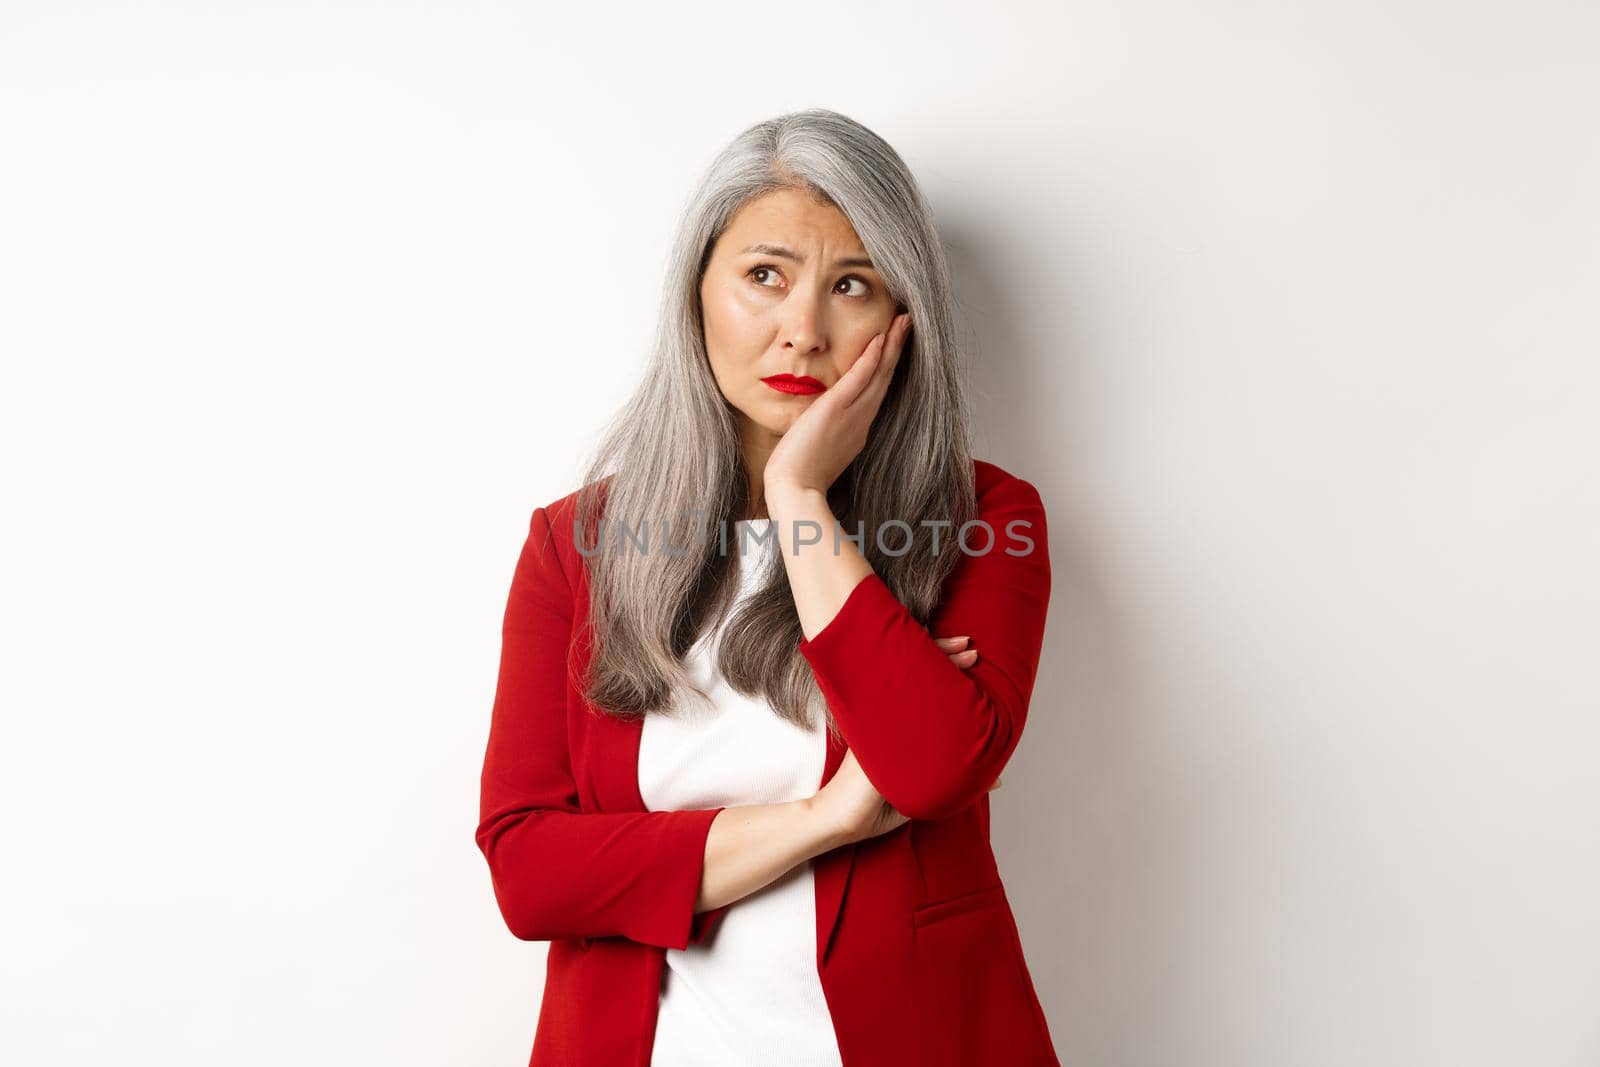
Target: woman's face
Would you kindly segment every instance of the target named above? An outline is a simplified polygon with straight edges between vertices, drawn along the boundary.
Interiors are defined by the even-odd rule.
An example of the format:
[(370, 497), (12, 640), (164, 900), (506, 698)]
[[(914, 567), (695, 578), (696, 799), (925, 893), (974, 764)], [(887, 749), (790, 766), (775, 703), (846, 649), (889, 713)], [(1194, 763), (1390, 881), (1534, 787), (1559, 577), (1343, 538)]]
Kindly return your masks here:
[(763, 379), (778, 375), (814, 379), (824, 389), (832, 387), (864, 350), (874, 334), (887, 330), (898, 309), (848, 220), (836, 207), (818, 202), (804, 189), (783, 189), (749, 201), (737, 211), (714, 247), (700, 284), (705, 343), (714, 376), (725, 398), (738, 411), (745, 444), (773, 445), (820, 392), (782, 391)]

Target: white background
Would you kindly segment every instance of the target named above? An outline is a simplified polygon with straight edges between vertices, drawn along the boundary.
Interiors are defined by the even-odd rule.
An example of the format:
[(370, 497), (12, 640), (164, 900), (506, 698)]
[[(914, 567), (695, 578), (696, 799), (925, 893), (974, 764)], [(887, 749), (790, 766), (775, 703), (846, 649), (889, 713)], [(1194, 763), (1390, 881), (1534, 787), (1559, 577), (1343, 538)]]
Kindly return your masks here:
[(525, 1064), (537, 1013), (545, 949), (506, 932), (472, 836), (505, 596), (531, 509), (577, 487), (578, 460), (642, 368), (668, 240), (694, 177), (748, 123), (807, 105), (843, 110), (896, 144), (928, 191), (955, 263), (977, 382), (979, 454), (1035, 482), (1049, 510), (1056, 594), (1029, 729), (994, 801), (996, 847), (1060, 1057), (1074, 1067), (1591, 1066), (1600, 1060), (1600, 690), (1596, 680), (1600, 240), (1600, 12), (1588, 1), (1255, 3), (522, 5), (470, 3), (9, 3), (0, 6), (0, 399), (4, 882), (0, 1057), (6, 1064)]

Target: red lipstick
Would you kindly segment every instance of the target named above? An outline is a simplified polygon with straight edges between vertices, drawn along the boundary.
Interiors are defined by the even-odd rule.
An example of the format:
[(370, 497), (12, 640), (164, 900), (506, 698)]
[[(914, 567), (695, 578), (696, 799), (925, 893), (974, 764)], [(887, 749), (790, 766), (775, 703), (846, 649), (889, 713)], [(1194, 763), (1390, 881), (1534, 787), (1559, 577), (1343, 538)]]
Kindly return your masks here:
[(825, 391), (826, 387), (821, 381), (809, 376), (796, 376), (788, 374), (778, 374), (761, 379), (772, 388), (783, 393), (797, 395), (812, 395)]

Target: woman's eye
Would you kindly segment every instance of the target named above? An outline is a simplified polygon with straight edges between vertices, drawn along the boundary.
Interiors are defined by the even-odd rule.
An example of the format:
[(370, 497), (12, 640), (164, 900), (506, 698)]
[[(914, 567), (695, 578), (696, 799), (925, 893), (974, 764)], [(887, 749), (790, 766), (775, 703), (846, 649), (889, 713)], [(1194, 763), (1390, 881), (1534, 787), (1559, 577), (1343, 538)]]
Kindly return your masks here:
[[(758, 285), (764, 287), (774, 287), (768, 282), (768, 277), (779, 277), (778, 273), (775, 268), (765, 265), (759, 265), (748, 271), (748, 276)], [(871, 294), (871, 287), (865, 280), (855, 276), (848, 276), (840, 280), (839, 285), (855, 285), (860, 288), (845, 294), (851, 296), (866, 296)]]

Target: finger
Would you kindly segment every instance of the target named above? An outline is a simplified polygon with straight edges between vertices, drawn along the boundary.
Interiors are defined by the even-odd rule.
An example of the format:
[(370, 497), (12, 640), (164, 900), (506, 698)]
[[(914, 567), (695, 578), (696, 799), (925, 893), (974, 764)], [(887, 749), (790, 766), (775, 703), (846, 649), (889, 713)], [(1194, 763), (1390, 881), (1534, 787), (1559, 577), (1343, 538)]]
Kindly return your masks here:
[(934, 638), (935, 643), (946, 649), (957, 649), (963, 646), (969, 642), (970, 638), (965, 635), (948, 637)]
[(894, 365), (898, 363), (907, 346), (912, 328), (911, 318), (909, 312), (898, 316), (898, 332), (890, 338), (887, 348), (892, 357), (887, 372), (892, 376)]
[(871, 339), (861, 354), (831, 388), (824, 393), (824, 397), (832, 396), (832, 403), (847, 407), (853, 404), (871, 384), (874, 374), (878, 367), (886, 335), (879, 333)]
[(988, 792), (1000, 788), (1002, 779), (998, 776), (988, 789)]
[(976, 663), (978, 656), (976, 649), (970, 649), (950, 654), (950, 659), (959, 667), (964, 669), (971, 666)]
[(894, 374), (894, 368), (898, 360), (900, 331), (898, 318), (882, 337), (882, 341), (878, 346), (879, 351), (869, 381), (850, 400), (851, 406), (862, 405), (874, 411), (880, 408)]
[(910, 330), (910, 317), (908, 313), (896, 316), (884, 337), (881, 358), (870, 383), (862, 391), (862, 398), (873, 405), (881, 404), (892, 380)]

